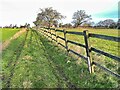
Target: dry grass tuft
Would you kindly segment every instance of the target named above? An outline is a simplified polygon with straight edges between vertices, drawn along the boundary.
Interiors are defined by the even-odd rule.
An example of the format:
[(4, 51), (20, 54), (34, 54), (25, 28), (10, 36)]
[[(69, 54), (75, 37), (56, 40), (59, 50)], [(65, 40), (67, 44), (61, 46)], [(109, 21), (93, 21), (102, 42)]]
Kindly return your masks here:
[(23, 83), (23, 87), (26, 88), (31, 88), (32, 86), (32, 85), (31, 81), (24, 81)]
[(21, 59), (26, 60), (32, 60), (32, 57), (28, 55), (25, 56)]

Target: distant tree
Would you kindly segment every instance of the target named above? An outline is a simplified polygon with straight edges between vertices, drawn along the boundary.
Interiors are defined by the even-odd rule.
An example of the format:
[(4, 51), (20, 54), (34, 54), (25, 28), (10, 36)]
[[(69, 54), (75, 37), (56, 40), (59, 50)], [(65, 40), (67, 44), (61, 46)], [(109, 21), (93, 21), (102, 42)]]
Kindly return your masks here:
[(62, 25), (62, 27), (71, 28), (72, 26), (72, 24), (70, 23), (65, 23), (67, 24)]
[(59, 23), (59, 27), (62, 27), (63, 23)]
[(87, 23), (83, 23), (82, 26), (89, 27), (93, 27), (95, 23), (93, 22), (85, 22)]
[(105, 27), (110, 28), (115, 28), (116, 24), (114, 21), (115, 20), (109, 19), (107, 19), (103, 21)]
[(72, 23), (73, 23), (75, 27), (79, 27), (78, 26), (91, 20), (91, 18), (92, 20), (91, 15), (87, 15), (85, 11), (83, 10), (79, 10), (76, 12), (74, 12), (72, 19), (73, 19)]
[(66, 17), (60, 14), (62, 13), (60, 13), (55, 10), (54, 11), (52, 7), (48, 7), (48, 8), (41, 9), (40, 7), (40, 13), (38, 13), (36, 20), (34, 23), (36, 24), (34, 25), (39, 25), (46, 26), (50, 28), (51, 26), (55, 24), (55, 25), (58, 24), (58, 21)]
[(35, 20), (37, 21), (32, 22), (36, 25), (34, 26), (38, 26), (42, 24), (41, 22), (40, 24), (41, 21), (37, 19)]
[(95, 26), (95, 22), (91, 21), (93, 22), (90, 22), (90, 24), (93, 28)]
[(12, 28), (13, 26), (11, 23), (9, 27)]
[(99, 21), (96, 25), (98, 27), (103, 27), (104, 25), (103, 21)]
[(52, 26), (59, 27), (58, 21), (56, 20), (54, 20), (52, 24), (54, 25)]
[(114, 23), (114, 20), (110, 19), (107, 19), (103, 21), (99, 21), (97, 24), (97, 28), (98, 27), (111, 28), (116, 28), (117, 25), (115, 21)]
[(45, 20), (44, 19), (45, 17), (43, 13), (38, 13), (37, 16), (36, 21), (32, 22), (37, 26), (44, 26), (45, 24)]
[(30, 28), (30, 24), (29, 23), (25, 26), (28, 28)]

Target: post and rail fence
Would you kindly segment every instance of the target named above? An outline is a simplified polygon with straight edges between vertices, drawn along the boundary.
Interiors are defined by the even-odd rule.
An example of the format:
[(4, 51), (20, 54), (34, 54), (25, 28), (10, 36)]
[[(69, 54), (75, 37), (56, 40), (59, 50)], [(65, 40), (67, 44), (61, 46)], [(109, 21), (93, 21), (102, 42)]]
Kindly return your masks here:
[[(111, 74), (119, 78), (120, 80), (120, 75), (114, 72), (113, 72), (109, 69), (105, 67), (94, 61), (92, 61), (92, 57), (91, 52), (93, 52), (101, 54), (112, 59), (113, 60), (119, 61), (117, 62), (120, 63), (120, 57), (118, 56), (113, 55), (108, 53), (108, 52), (103, 51), (99, 49), (93, 48), (95, 47), (90, 46), (89, 39), (90, 38), (97, 38), (111, 41), (118, 42), (119, 44), (120, 40), (120, 37), (117, 37), (104, 35), (89, 33), (88, 30), (86, 30), (82, 32), (77, 32), (71, 31), (61, 30), (53, 28), (48, 28), (42, 27), (40, 30), (41, 32), (49, 38), (54, 41), (57, 42), (57, 46), (58, 44), (60, 45), (66, 49), (68, 55), (69, 51), (70, 52), (80, 57), (81, 58), (82, 58), (87, 62), (89, 73), (93, 73), (94, 71), (94, 66), (96, 66), (102, 69), (110, 74)], [(80, 35), (84, 37), (84, 39), (85, 45), (82, 44), (74, 41), (72, 40), (67, 40), (67, 38), (66, 34)], [(71, 49), (68, 48), (68, 43), (69, 43), (85, 48), (86, 52), (86, 56), (80, 54)], [(57, 36), (57, 32), (62, 32), (64, 34), (64, 38), (58, 35)], [(63, 43), (58, 42), (58, 38), (64, 41), (65, 43), (65, 45), (61, 44)], [(56, 32), (54, 33), (50, 32), (53, 30)], [(56, 38), (52, 38), (53, 35)], [(50, 35), (50, 36), (48, 35), (49, 33)]]

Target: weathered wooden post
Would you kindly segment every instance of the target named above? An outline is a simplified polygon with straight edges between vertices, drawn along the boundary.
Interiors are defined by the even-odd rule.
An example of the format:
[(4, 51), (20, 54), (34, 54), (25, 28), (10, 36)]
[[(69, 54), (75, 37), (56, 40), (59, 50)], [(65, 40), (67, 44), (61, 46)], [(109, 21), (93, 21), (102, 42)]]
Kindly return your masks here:
[(46, 37), (47, 35), (45, 31), (45, 28), (43, 28), (43, 35), (44, 33)]
[(45, 32), (45, 28), (43, 31), (46, 37), (47, 37), (47, 32)]
[(55, 28), (55, 32), (56, 42), (58, 46), (57, 36), (57, 32)]
[(44, 28), (44, 33), (46, 36), (47, 37), (48, 37), (47, 34), (46, 28), (45, 30)]
[(42, 29), (42, 32), (44, 36), (46, 35), (45, 30), (46, 29)]
[(46, 29), (44, 29), (44, 33), (46, 36), (47, 38), (47, 34)]
[(65, 42), (66, 52), (67, 50), (67, 56), (69, 52), (68, 47), (67, 39), (66, 34), (66, 30), (63, 30)]
[(45, 34), (44, 29), (45, 28), (41, 29), (41, 33), (44, 35)]
[(46, 29), (47, 35), (49, 40), (49, 29)]
[(94, 69), (92, 65), (92, 60), (90, 52), (90, 44), (89, 46), (90, 42), (89, 44), (88, 30), (84, 30), (86, 31), (83, 31), (85, 43), (86, 48), (86, 52), (88, 60), (87, 63), (88, 61), (88, 68), (90, 73), (93, 73), (94, 71)]
[(51, 39), (51, 43), (53, 39), (52, 38), (52, 30), (50, 28)]
[(49, 35), (51, 43), (52, 42), (51, 38), (52, 40), (51, 33), (51, 29), (49, 27), (48, 31), (49, 29)]
[(43, 35), (44, 35), (44, 28), (40, 28), (42, 29), (40, 30)]

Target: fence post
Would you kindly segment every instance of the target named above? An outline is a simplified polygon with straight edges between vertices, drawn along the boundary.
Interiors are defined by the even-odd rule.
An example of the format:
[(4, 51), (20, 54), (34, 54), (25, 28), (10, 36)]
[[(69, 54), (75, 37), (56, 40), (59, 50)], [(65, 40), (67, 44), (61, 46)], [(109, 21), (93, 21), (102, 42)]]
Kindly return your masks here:
[(92, 60), (90, 52), (90, 47), (89, 43), (88, 30), (84, 30), (86, 31), (83, 31), (85, 44), (86, 48), (86, 52), (88, 60), (87, 63), (88, 61), (88, 68), (90, 73), (93, 73), (94, 71), (94, 69), (92, 65)]
[(41, 28), (41, 32), (45, 37), (44, 27), (42, 30)]
[(44, 31), (47, 29), (43, 29), (45, 30), (43, 31), (46, 37), (47, 37), (47, 32)]
[(50, 37), (52, 43), (52, 36), (51, 29), (49, 29)]
[(67, 56), (69, 52), (68, 47), (67, 39), (66, 34), (66, 30), (63, 30), (65, 42), (66, 49), (67, 51)]
[(45, 37), (44, 33), (45, 35), (44, 29), (43, 27), (41, 30), (41, 32)]
[(50, 28), (51, 36), (52, 41), (53, 41), (52, 34), (52, 30)]
[(48, 36), (49, 32), (48, 34), (48, 29), (44, 29), (47, 31), (45, 32), (48, 39), (49, 39), (49, 34)]
[(55, 28), (55, 32), (56, 40), (57, 45), (58, 45), (57, 36), (57, 32)]
[(45, 28), (43, 31), (46, 37), (47, 37), (47, 32), (45, 32), (46, 30)]
[(45, 29), (47, 30), (48, 39), (49, 41), (49, 29)]

